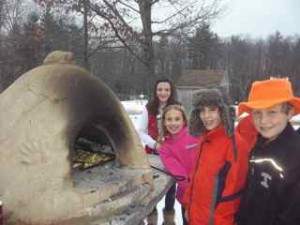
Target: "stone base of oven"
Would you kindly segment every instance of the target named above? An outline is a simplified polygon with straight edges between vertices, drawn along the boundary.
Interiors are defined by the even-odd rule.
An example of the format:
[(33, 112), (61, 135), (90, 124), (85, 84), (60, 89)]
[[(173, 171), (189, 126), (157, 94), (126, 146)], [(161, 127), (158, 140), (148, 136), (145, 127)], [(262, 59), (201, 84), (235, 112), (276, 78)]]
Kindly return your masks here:
[[(118, 180), (118, 182), (122, 183), (123, 190), (127, 185), (129, 192), (122, 197), (116, 195), (116, 199), (111, 200), (111, 205), (109, 199), (106, 204), (101, 203), (91, 210), (91, 215), (93, 215), (90, 219), (86, 219), (85, 224), (96, 225), (137, 225), (141, 223), (145, 217), (150, 214), (154, 208), (164, 196), (173, 183), (173, 179), (169, 176), (157, 170), (152, 169), (151, 173), (153, 177), (153, 187), (150, 187), (150, 185), (144, 184), (139, 185), (137, 180), (133, 181), (130, 177), (136, 175), (136, 170), (122, 170), (113, 169), (114, 174), (111, 174), (110, 179), (105, 176), (100, 176), (114, 181)], [(149, 161), (151, 165), (161, 169), (164, 169), (158, 155), (149, 155)], [(114, 214), (111, 215), (107, 214), (104, 218), (103, 215), (97, 218), (97, 214), (102, 214), (103, 210), (107, 210), (108, 206), (114, 209)], [(80, 185), (90, 185), (94, 182), (95, 186), (97, 182), (92, 180), (92, 183), (85, 182)], [(81, 177), (76, 177), (80, 179), (89, 179), (83, 173)], [(125, 179), (130, 182), (124, 186)], [(119, 208), (118, 213), (115, 212), (117, 206)], [(153, 189), (149, 194), (149, 188)], [(89, 174), (91, 172), (85, 171)], [(107, 189), (102, 191), (108, 191)], [(86, 187), (84, 187), (85, 191)]]

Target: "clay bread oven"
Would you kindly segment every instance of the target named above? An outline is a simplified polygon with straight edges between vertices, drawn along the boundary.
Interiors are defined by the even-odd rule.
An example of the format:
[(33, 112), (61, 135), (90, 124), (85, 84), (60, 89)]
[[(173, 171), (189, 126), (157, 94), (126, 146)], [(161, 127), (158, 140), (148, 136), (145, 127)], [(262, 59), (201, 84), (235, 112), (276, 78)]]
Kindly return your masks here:
[[(0, 198), (4, 205), (4, 215), (7, 224), (107, 224), (133, 224), (149, 213), (168, 187), (169, 180), (161, 174), (160, 187), (155, 186), (147, 157), (130, 120), (114, 93), (100, 80), (82, 68), (74, 65), (72, 53), (56, 51), (46, 58), (44, 65), (35, 68), (24, 74), (2, 93), (0, 97)], [(116, 156), (115, 160), (101, 166), (82, 171), (73, 171), (72, 166), (72, 159), (75, 149), (75, 143), (80, 135), (91, 136), (99, 142), (103, 141), (110, 144)], [(143, 213), (136, 213), (136, 209), (141, 209)], [(122, 216), (127, 209), (127, 217)]]

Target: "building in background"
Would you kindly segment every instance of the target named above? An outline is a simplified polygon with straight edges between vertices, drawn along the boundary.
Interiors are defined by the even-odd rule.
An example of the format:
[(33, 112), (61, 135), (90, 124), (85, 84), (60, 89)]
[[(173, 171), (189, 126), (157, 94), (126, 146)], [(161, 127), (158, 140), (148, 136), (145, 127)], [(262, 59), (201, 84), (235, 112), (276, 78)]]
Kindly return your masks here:
[(227, 73), (225, 70), (183, 70), (182, 74), (178, 80), (176, 84), (179, 99), (188, 112), (190, 111), (192, 104), (192, 97), (194, 92), (202, 88), (220, 88), (227, 92), (229, 91), (229, 85)]

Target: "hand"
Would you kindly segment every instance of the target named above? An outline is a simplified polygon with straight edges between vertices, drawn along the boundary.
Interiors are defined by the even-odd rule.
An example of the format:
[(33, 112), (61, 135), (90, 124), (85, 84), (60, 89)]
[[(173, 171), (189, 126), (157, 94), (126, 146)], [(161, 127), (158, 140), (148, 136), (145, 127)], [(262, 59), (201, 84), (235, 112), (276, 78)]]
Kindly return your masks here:
[(157, 152), (161, 146), (159, 142), (156, 142), (154, 146), (153, 150)]
[(160, 145), (164, 143), (165, 139), (164, 136), (159, 136), (157, 139), (157, 141)]
[(160, 149), (161, 145), (158, 141), (155, 147), (155, 150), (159, 151), (158, 150)]
[(189, 217), (188, 212), (189, 211), (185, 210), (184, 216), (187, 222), (189, 221)]

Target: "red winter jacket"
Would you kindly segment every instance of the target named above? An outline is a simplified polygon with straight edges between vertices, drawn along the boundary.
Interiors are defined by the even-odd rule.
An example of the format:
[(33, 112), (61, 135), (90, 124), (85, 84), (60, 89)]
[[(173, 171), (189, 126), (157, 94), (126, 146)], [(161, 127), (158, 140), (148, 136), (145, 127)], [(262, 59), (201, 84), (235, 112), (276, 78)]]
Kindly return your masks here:
[(240, 195), (245, 183), (248, 167), (248, 156), (249, 148), (247, 143), (243, 140), (239, 134), (235, 134), (236, 146), (236, 152), (234, 151), (232, 139), (227, 136), (223, 127), (219, 127), (205, 134), (200, 137), (200, 149), (197, 154), (196, 164), (191, 177), (191, 181), (184, 195), (183, 204), (189, 215), (189, 225), (206, 225), (210, 224), (217, 225), (234, 225), (234, 217), (238, 209), (240, 200)]
[[(148, 135), (152, 137), (155, 140), (159, 139), (158, 138), (158, 127), (156, 115), (150, 113), (149, 109), (149, 105), (147, 103), (146, 107), (148, 112)], [(155, 151), (147, 146), (145, 146), (145, 149), (146, 153), (151, 154)]]
[(250, 150), (253, 148), (257, 140), (258, 132), (255, 128), (252, 120), (252, 116), (250, 115), (248, 115), (240, 120), (236, 128), (236, 131), (247, 141), (250, 146)]

